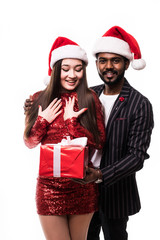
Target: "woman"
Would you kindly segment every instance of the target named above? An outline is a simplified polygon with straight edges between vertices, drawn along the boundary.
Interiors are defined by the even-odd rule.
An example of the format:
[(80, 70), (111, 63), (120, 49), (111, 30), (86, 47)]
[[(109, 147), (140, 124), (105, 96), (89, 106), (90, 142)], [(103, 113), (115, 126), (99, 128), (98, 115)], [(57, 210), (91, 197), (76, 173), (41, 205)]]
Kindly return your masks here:
[[(105, 139), (105, 132), (101, 105), (98, 98), (94, 92), (88, 89), (86, 77), (86, 67), (88, 60), (85, 51), (78, 46), (75, 42), (63, 37), (58, 37), (53, 44), (49, 56), (49, 69), (48, 74), (52, 76), (46, 89), (33, 95), (33, 103), (31, 108), (26, 115), (26, 125), (24, 135), (24, 139), (25, 143), (29, 148), (33, 148), (39, 144), (58, 143), (69, 135), (71, 139), (85, 136), (89, 139), (87, 144), (90, 149), (101, 149)], [(98, 209), (98, 194), (97, 185), (93, 183), (82, 185), (67, 178), (60, 178), (39, 176), (37, 182), (36, 199), (37, 209), (43, 230), (47, 240), (82, 240), (86, 239), (89, 224), (93, 214)], [(99, 177), (97, 172), (97, 178)]]

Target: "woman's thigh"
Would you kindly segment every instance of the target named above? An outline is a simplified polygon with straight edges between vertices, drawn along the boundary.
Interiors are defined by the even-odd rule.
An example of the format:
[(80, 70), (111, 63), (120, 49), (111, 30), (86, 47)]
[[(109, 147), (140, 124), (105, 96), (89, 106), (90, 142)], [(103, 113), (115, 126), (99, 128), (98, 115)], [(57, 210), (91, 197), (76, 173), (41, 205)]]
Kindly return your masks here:
[(91, 219), (93, 215), (93, 213), (88, 213), (90, 214), (76, 215), (72, 215), (68, 216), (68, 220), (70, 233), (71, 237), (72, 240), (84, 240), (86, 239), (89, 226)]
[(40, 220), (46, 240), (71, 240), (69, 230), (68, 221), (67, 216), (54, 216), (56, 215), (49, 216), (39, 215)]

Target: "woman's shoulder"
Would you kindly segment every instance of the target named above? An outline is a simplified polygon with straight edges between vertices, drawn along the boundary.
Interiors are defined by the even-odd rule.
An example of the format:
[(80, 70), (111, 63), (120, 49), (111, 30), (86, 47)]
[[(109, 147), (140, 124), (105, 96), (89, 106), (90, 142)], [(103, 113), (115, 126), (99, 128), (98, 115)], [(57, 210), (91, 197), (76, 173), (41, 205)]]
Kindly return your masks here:
[(42, 89), (41, 91), (39, 91), (35, 93), (32, 95), (32, 99), (33, 101), (37, 99), (40, 95), (42, 93)]

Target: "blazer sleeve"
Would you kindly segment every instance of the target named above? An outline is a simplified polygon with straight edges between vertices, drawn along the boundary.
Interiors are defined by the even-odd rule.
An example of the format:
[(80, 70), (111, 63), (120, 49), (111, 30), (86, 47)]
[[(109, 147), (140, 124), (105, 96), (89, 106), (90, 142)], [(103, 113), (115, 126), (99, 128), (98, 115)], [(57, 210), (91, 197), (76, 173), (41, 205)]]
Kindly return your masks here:
[(80, 124), (79, 119), (74, 117), (75, 118), (67, 119), (65, 122), (66, 125), (70, 136), (74, 138), (80, 137), (84, 136), (88, 138), (88, 145), (91, 147), (98, 149), (102, 149), (104, 145), (105, 141), (105, 134), (104, 117), (102, 107), (102, 106), (98, 97), (94, 91), (92, 91), (93, 96), (94, 98), (96, 110), (96, 114), (98, 130), (99, 130), (100, 142), (98, 146), (96, 144), (92, 133), (90, 132)]
[[(150, 144), (152, 130), (154, 125), (152, 107), (150, 103), (147, 99), (144, 99), (135, 113), (131, 120), (129, 128), (129, 132), (127, 142), (127, 152), (125, 156), (118, 161), (113, 164), (101, 169), (103, 176), (104, 184), (108, 186), (114, 183), (123, 178), (135, 173), (136, 171), (140, 170), (143, 166), (144, 160), (150, 157), (147, 153), (147, 150)], [(104, 161), (103, 157), (105, 157), (103, 155), (102, 160), (103, 161)]]

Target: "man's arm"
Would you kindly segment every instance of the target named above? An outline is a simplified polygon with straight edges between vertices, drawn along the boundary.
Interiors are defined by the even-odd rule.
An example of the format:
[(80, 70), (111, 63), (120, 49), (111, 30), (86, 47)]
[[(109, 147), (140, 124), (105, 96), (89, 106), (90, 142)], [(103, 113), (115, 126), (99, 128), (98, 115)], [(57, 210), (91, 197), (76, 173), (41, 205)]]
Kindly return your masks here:
[[(105, 167), (106, 168), (101, 169), (103, 176), (103, 180), (105, 185), (111, 185), (123, 178), (135, 173), (141, 169), (142, 169), (144, 162), (145, 159), (149, 158), (149, 155), (147, 154), (147, 150), (150, 144), (152, 130), (154, 125), (152, 107), (150, 103), (147, 99), (143, 99), (136, 111), (130, 122), (129, 126), (128, 137), (126, 140), (126, 149), (127, 149), (126, 153), (123, 157), (113, 164)], [(102, 157), (102, 161), (104, 161), (103, 159)]]
[[(144, 160), (150, 157), (147, 153), (147, 150), (149, 146), (151, 137), (151, 135), (154, 123), (153, 120), (153, 116), (152, 107), (149, 101), (145, 100), (141, 104), (137, 110), (135, 115), (134, 118), (130, 124), (129, 137), (128, 135), (127, 144), (127, 149), (128, 149), (126, 154), (123, 158), (111, 165), (107, 166), (99, 171), (97, 175), (96, 169), (88, 168), (86, 171), (86, 176), (82, 181), (82, 183), (92, 182), (96, 180), (96, 176), (99, 179), (103, 179), (104, 184), (108, 186), (113, 184), (123, 178), (135, 173), (136, 171), (140, 170), (143, 166)], [(105, 161), (102, 157), (101, 161)]]

